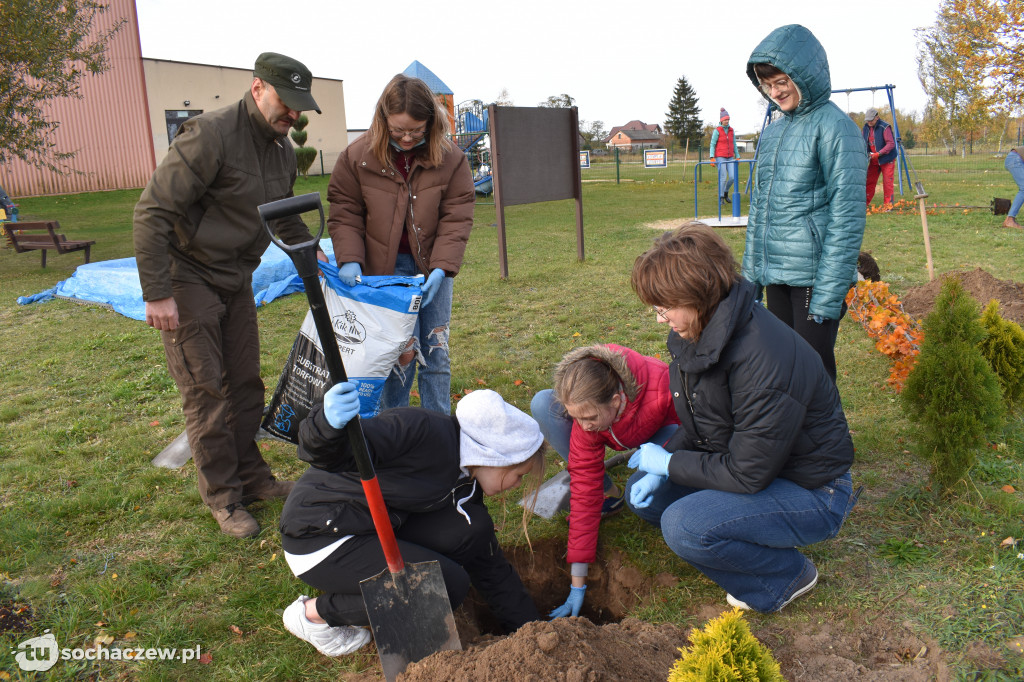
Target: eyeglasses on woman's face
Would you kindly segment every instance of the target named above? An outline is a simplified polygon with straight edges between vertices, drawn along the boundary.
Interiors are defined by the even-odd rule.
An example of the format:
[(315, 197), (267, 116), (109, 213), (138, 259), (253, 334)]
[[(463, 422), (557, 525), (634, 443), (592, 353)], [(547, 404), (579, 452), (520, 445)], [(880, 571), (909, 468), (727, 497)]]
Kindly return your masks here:
[(656, 306), (652, 306), (652, 312), (655, 313), (656, 317), (663, 320), (668, 321), (667, 313), (668, 314), (672, 308), (663, 308)]
[(425, 128), (417, 130), (410, 130), (390, 129), (389, 127), (389, 132), (392, 137), (398, 141), (407, 137), (414, 140), (418, 140), (423, 138), (427, 132)]

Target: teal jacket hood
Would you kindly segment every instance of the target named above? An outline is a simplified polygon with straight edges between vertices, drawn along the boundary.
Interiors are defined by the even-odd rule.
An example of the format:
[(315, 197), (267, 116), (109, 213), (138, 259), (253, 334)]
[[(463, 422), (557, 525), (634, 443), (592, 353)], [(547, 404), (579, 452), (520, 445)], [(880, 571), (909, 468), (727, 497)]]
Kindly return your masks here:
[(800, 90), (801, 100), (793, 114), (798, 116), (817, 108), (828, 102), (831, 97), (831, 84), (829, 67), (825, 50), (810, 30), (799, 24), (790, 24), (775, 29), (755, 48), (748, 59), (747, 70), (748, 77), (761, 94), (774, 107), (769, 97), (761, 90), (759, 81), (754, 71), (754, 65), (760, 63), (770, 64), (789, 76)]

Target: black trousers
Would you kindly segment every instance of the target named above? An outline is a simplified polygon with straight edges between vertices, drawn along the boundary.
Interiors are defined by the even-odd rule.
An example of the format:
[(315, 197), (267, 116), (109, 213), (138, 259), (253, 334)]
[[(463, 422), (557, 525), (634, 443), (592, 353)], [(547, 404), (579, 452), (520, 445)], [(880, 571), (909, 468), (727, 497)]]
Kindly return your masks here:
[[(439, 562), (452, 608), (456, 608), (464, 601), (471, 583), (486, 601), (505, 632), (512, 632), (527, 622), (540, 619), (539, 613), (514, 568), (505, 557), (495, 535), (493, 522), (483, 502), (479, 487), (473, 498), (461, 507), (471, 517), (469, 521), (451, 504), (436, 512), (411, 515), (396, 532), (400, 552), (406, 564), (435, 560)], [(307, 584), (323, 592), (316, 602), (318, 614), (331, 626), (369, 624), (358, 582), (388, 569), (377, 535), (360, 535), (349, 539), (325, 560), (299, 577)]]
[[(793, 287), (786, 285), (766, 285), (765, 290), (767, 309), (789, 326), (811, 345), (820, 357), (826, 370), (835, 383), (837, 371), (834, 349), (840, 321), (825, 319), (820, 323), (815, 322), (808, 311), (812, 293), (812, 287)], [(844, 303), (841, 310), (840, 319), (844, 316), (848, 306)]]

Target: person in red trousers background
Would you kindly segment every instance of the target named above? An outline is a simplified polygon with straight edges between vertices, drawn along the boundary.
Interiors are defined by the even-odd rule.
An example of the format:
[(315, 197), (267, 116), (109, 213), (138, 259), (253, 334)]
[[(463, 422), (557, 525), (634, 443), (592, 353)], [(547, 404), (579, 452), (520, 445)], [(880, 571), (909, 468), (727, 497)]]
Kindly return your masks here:
[(865, 123), (862, 130), (864, 138), (867, 144), (870, 157), (867, 173), (866, 202), (870, 207), (875, 192), (879, 174), (882, 176), (884, 209), (891, 208), (893, 201), (893, 187), (895, 164), (897, 149), (891, 126), (880, 118), (877, 108), (872, 107), (867, 110), (865, 117)]

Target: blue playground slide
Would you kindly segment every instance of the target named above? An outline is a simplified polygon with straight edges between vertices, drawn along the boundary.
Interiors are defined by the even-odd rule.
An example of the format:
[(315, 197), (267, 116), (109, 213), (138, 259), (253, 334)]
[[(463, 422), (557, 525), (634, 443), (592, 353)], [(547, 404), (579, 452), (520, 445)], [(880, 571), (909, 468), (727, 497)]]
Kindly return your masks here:
[(487, 196), (491, 194), (493, 190), (492, 176), (489, 174), (479, 179), (474, 181), (475, 189), (475, 193)]

